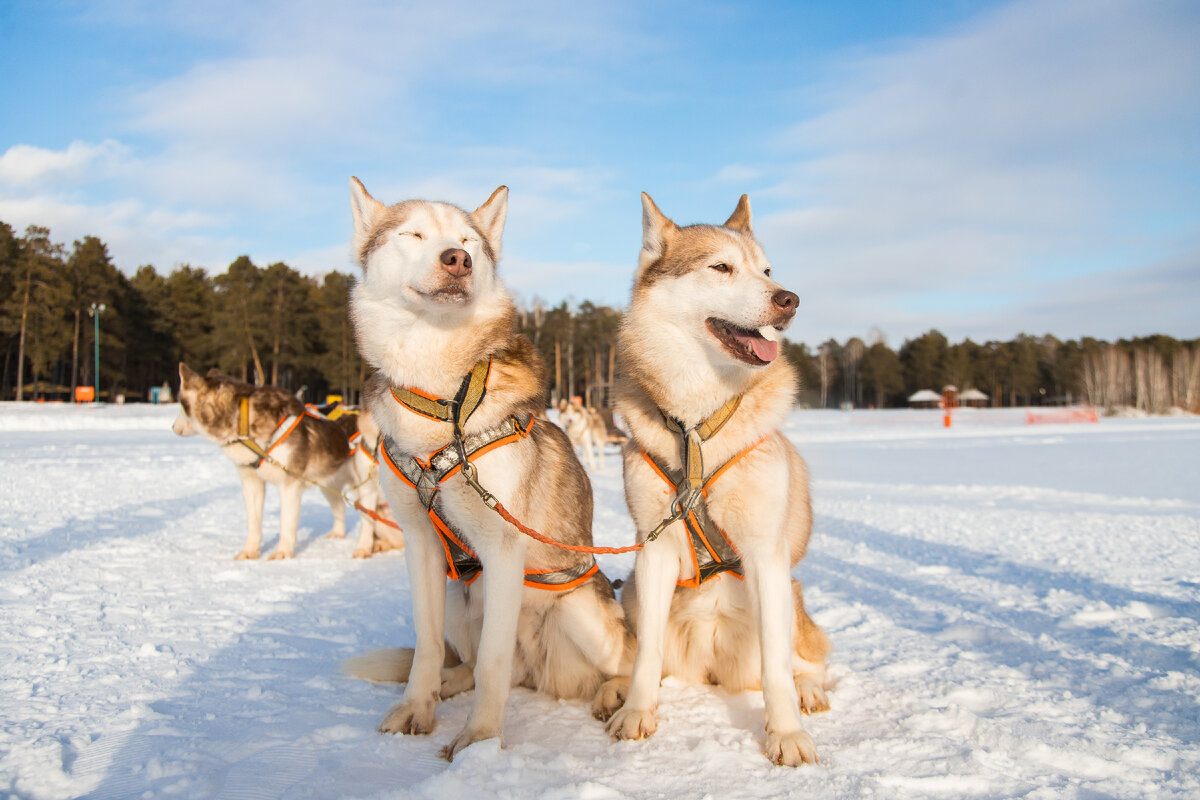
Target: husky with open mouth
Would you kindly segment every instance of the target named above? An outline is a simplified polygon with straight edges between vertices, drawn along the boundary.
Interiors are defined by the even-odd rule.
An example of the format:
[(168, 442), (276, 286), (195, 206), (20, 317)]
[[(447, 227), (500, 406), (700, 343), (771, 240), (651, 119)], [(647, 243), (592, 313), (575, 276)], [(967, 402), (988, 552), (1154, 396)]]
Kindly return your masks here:
[(638, 638), (632, 679), (615, 678), (603, 688), (598, 706), (614, 739), (639, 739), (655, 733), (660, 680), (668, 674), (696, 684), (715, 684), (732, 691), (763, 689), (766, 711), (766, 755), (777, 764), (796, 765), (817, 760), (814, 744), (802, 727), (801, 714), (828, 709), (825, 691), (827, 637), (805, 612), (800, 585), (788, 574), (805, 554), (812, 523), (806, 464), (779, 429), (794, 406), (797, 384), (794, 368), (779, 354), (783, 332), (793, 320), (799, 298), (772, 280), (770, 264), (752, 233), (749, 201), (745, 195), (724, 225), (677, 226), (643, 193), (643, 243), (630, 304), (620, 329), (618, 349), (621, 376), (615, 403), (632, 436), (623, 453), (626, 500), (645, 548), (638, 553), (633, 579), (626, 582), (621, 599)]
[(530, 539), (497, 513), (497, 503), (528, 527), (568, 546), (591, 546), (592, 498), (590, 483), (564, 432), (544, 418), (544, 365), (530, 342), (516, 332), (516, 310), (496, 273), (507, 206), (507, 187), (500, 187), (473, 213), (445, 203), (410, 200), (387, 207), (373, 198), (356, 178), (351, 180), (355, 252), (364, 271), (350, 302), (361, 354), (378, 371), (364, 391), (365, 402), (384, 435), (380, 484), (405, 535), (416, 639), (415, 650), (391, 650), (359, 657), (346, 666), (348, 673), (372, 680), (408, 681), (403, 701), (388, 712), (379, 727), (385, 733), (428, 734), (433, 728), (437, 700), (474, 687), (477, 693), (466, 726), (442, 750), (448, 759), (475, 741), (501, 736), (504, 708), (511, 685), (527, 686), (561, 698), (591, 699), (608, 677), (628, 673), (632, 640), (611, 586), (591, 555)]

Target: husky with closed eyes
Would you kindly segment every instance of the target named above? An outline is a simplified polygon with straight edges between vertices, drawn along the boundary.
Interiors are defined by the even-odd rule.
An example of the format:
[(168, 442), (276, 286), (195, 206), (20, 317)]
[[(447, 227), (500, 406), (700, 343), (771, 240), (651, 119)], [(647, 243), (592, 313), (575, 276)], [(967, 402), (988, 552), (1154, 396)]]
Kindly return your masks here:
[(364, 391), (365, 403), (385, 437), (381, 453), (381, 485), (395, 516), (405, 532), (416, 650), (384, 650), (347, 662), (347, 673), (370, 680), (407, 682), (403, 700), (389, 711), (378, 728), (382, 733), (427, 734), (433, 730), (437, 701), (474, 686), (476, 694), (468, 722), (441, 751), (448, 760), (473, 742), (501, 736), (505, 704), (512, 684), (533, 688), (561, 698), (591, 699), (607, 678), (628, 672), (632, 641), (611, 585), (590, 554), (531, 539), (498, 514), (499, 506), (528, 527), (565, 546), (591, 546), (592, 498), (590, 484), (564, 432), (544, 418), (544, 365), (530, 342), (516, 331), (516, 310), (496, 271), (507, 207), (507, 187), (499, 188), (473, 213), (446, 203), (411, 200), (385, 207), (352, 177), (353, 247), (363, 272), (350, 302), (360, 352), (377, 373)]
[(614, 739), (639, 739), (655, 733), (660, 681), (667, 674), (695, 684), (715, 684), (732, 691), (763, 689), (766, 714), (766, 756), (775, 763), (793, 766), (817, 760), (814, 744), (802, 725), (802, 714), (829, 708), (825, 692), (827, 637), (805, 612), (800, 584), (788, 574), (805, 554), (812, 522), (806, 464), (780, 429), (793, 407), (797, 388), (795, 369), (779, 354), (782, 334), (794, 317), (799, 298), (771, 279), (770, 264), (752, 233), (749, 201), (744, 195), (725, 224), (681, 227), (662, 214), (648, 195), (643, 194), (643, 241), (630, 304), (618, 335), (620, 378), (615, 403), (632, 436), (623, 453), (626, 500), (644, 548), (637, 556), (633, 577), (625, 583), (622, 600), (638, 641), (631, 679), (615, 678), (603, 688), (597, 707)]

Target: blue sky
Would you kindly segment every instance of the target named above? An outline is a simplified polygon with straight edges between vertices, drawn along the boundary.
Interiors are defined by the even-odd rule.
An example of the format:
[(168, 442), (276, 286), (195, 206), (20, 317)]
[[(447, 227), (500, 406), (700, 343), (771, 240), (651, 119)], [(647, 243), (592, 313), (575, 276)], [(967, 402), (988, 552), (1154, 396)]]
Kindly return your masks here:
[(356, 175), (384, 202), (424, 196), (474, 208), (501, 182), (511, 188), (502, 273), (517, 298), (625, 304), (640, 243), (640, 190), (680, 223), (722, 221), (748, 192), (758, 233), (780, 281), (802, 297), (790, 338), (811, 343), (881, 331), (893, 346), (935, 326), (953, 339), (1010, 338), (1020, 332), (1112, 338), (1159, 333), (1200, 337), (1200, 6), (1192, 1), (1038, 0), (1034, 2), (613, 2), (609, 3), (183, 2), (164, 0), (53, 3), (0, 1), (0, 219), (16, 227), (46, 224), (57, 242), (99, 235), (127, 273), (148, 262), (164, 273), (183, 262), (218, 272), (243, 252), (262, 265), (282, 260), (307, 273), (351, 270), (347, 176)]

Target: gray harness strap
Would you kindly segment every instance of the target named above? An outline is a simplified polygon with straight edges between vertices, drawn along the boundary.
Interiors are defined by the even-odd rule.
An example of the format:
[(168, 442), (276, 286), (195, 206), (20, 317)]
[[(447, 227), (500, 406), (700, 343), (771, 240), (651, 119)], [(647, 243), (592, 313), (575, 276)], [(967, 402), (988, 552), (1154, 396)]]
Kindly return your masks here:
[[(432, 454), (426, 466), (412, 455), (401, 452), (392, 438), (385, 436), (382, 448), (382, 458), (399, 478), (414, 488), (421, 502), (425, 506), (443, 545), (449, 578), (467, 583), (472, 582), (484, 568), (460, 530), (449, 521), (441, 502), (440, 485), (460, 470), (463, 452), (469, 458), (477, 453), (528, 435), (533, 419), (525, 426), (511, 416), (493, 428), (466, 436), (462, 440), (461, 450), (452, 443)], [(581, 583), (599, 570), (593, 554), (570, 567), (546, 572), (525, 572), (525, 585), (551, 590), (565, 590)]]
[[(741, 558), (729, 543), (724, 533), (708, 513), (707, 500), (701, 491), (682, 517), (695, 558), (697, 573), (696, 586), (719, 574), (727, 571), (742, 576), (743, 572)], [(653, 462), (658, 471), (678, 490), (687, 486), (686, 470), (670, 469), (647, 453), (645, 457)]]

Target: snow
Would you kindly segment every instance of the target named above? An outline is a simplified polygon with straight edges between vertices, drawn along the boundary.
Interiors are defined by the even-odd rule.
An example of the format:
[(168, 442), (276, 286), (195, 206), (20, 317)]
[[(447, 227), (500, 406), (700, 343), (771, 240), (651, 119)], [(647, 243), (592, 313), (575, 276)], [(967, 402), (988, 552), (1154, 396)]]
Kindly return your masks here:
[[(317, 492), (305, 495), (298, 557), (288, 562), (233, 562), (244, 535), (242, 503), (234, 470), (211, 444), (170, 434), (175, 407), (8, 405), (0, 412), (0, 795), (35, 798), (343, 798), (535, 797), (540, 798), (1191, 798), (1200, 796), (1200, 450), (1200, 421), (1192, 417), (1104, 419), (1100, 423), (1025, 426), (1023, 412), (962, 410), (944, 430), (940, 411), (795, 412), (785, 429), (811, 464), (816, 523), (810, 554), (797, 569), (810, 610), (833, 640), (831, 710), (807, 720), (822, 763), (796, 770), (771, 766), (762, 756), (762, 696), (665, 682), (658, 734), (642, 742), (611, 743), (584, 705), (515, 689), (507, 710), (505, 746), (480, 742), (448, 765), (436, 753), (465, 723), (472, 693), (443, 702), (431, 737), (381, 736), (374, 727), (400, 691), (345, 678), (337, 670), (340, 660), (375, 647), (412, 644), (410, 601), (402, 553), (354, 561), (352, 540), (321, 539), (333, 518)], [(613, 454), (595, 473), (597, 543), (624, 546), (634, 539)], [(599, 558), (611, 578), (627, 574), (632, 555)], [(278, 496), (268, 492), (267, 545), (278, 522)]]

